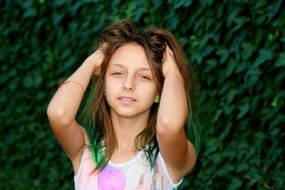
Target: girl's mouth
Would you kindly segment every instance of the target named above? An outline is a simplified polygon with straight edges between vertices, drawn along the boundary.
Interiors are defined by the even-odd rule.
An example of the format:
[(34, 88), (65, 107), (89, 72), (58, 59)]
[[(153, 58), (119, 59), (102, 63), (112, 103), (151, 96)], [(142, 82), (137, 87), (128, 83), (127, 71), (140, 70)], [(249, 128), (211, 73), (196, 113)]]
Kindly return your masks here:
[(137, 101), (133, 98), (124, 96), (123, 97), (119, 97), (119, 99), (122, 103), (126, 104), (130, 104), (135, 102)]

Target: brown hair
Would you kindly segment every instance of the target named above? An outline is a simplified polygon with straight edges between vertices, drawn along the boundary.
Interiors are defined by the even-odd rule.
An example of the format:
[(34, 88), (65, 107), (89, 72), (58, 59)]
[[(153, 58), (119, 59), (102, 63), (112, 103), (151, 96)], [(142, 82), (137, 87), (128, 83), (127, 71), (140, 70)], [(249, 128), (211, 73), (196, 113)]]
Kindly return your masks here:
[[(105, 57), (101, 66), (101, 73), (95, 81), (95, 83), (92, 87), (96, 90), (91, 92), (90, 101), (88, 101), (84, 110), (85, 113), (90, 116), (88, 119), (93, 121), (85, 122), (89, 138), (91, 144), (95, 153), (99, 151), (98, 149), (103, 147), (98, 146), (103, 139), (105, 143), (104, 145), (103, 166), (109, 160), (116, 145), (116, 138), (110, 117), (110, 109), (104, 95), (104, 81), (107, 68), (110, 60), (115, 51), (124, 44), (134, 42), (142, 46), (144, 49), (150, 65), (151, 70), (154, 76), (154, 80), (158, 90), (159, 94), (161, 94), (164, 78), (162, 72), (162, 65), (167, 44), (173, 52), (179, 69), (183, 78), (186, 91), (188, 98), (188, 102), (190, 105), (190, 97), (189, 92), (191, 92), (193, 77), (193, 73), (182, 50), (174, 36), (169, 32), (165, 30), (156, 28), (154, 29), (138, 30), (136, 26), (132, 21), (127, 20), (123, 20), (117, 23), (112, 24), (105, 28), (102, 33), (102, 43), (108, 44), (104, 50)], [(156, 139), (156, 128), (155, 130), (158, 108), (158, 104), (154, 103), (151, 108), (150, 115), (148, 121), (147, 127), (136, 137), (135, 144), (137, 148), (144, 148), (151, 143), (155, 141), (154, 146), (158, 150)], [(97, 164), (100, 162), (97, 158)]]

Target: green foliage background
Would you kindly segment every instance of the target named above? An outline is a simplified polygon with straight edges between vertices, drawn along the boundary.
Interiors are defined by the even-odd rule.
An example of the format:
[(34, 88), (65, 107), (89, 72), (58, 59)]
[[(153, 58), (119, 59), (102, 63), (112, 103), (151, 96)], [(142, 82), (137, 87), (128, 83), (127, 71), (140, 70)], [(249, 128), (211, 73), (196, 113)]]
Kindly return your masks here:
[(0, 0), (0, 107), (1, 132), (0, 137), (0, 189), (73, 189), (73, 177), (72, 166), (56, 141), (49, 127), (46, 115), (47, 105), (59, 83), (75, 70), (94, 49), (94, 42), (102, 28), (111, 22), (126, 18), (134, 19), (140, 27), (162, 27), (174, 33), (179, 40), (194, 68), (200, 85), (198, 110), (205, 142), (196, 167), (190, 175), (186, 177), (179, 189), (284, 189), (285, 183), (284, 151), (285, 137), (285, 112), (284, 108), (285, 94), (284, 84), (285, 76), (285, 13), (283, 0), (239, 0), (206, 0), (200, 1), (186, 0), (120, 1), (86, 0), (74, 1), (64, 0), (50, 1), (44, 0), (24, 1)]

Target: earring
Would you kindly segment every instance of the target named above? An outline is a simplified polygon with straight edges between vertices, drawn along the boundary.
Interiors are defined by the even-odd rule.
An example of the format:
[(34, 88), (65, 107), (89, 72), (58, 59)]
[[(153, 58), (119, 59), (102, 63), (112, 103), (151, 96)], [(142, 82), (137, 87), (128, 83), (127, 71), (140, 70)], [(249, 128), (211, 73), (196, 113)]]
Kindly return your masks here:
[(157, 103), (159, 103), (160, 99), (160, 98), (157, 94), (154, 98), (154, 102)]

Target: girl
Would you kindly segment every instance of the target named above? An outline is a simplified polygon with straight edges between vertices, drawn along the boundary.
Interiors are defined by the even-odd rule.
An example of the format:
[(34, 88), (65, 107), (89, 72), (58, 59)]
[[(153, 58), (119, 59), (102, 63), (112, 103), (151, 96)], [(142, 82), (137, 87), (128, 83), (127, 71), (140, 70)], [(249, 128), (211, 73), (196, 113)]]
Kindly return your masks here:
[[(102, 45), (91, 55), (81, 65), (59, 88), (49, 104), (47, 112), (51, 127), (56, 137), (73, 164), (75, 185), (75, 190), (104, 189), (102, 190), (159, 189), (165, 190), (176, 189), (184, 177), (193, 167), (196, 161), (196, 152), (193, 145), (187, 138), (194, 131), (193, 126), (189, 127), (191, 120), (190, 97), (189, 93), (192, 87), (192, 73), (180, 47), (172, 34), (161, 29), (138, 30), (133, 22), (124, 20), (104, 28), (102, 35)], [(95, 80), (82, 115), (82, 127), (76, 120), (76, 115), (85, 91), (93, 75)]]

